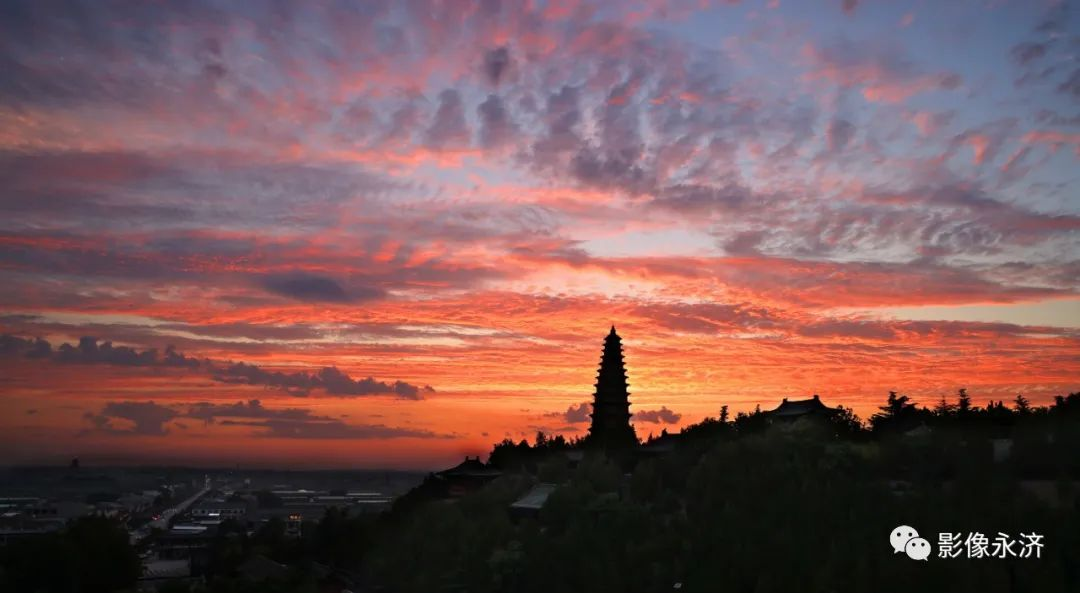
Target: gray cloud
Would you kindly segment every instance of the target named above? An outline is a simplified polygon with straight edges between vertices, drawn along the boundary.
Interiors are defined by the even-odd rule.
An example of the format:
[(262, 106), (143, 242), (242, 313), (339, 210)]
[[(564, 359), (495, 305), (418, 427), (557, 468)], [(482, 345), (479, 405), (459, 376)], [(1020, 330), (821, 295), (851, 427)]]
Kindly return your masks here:
[(355, 380), (335, 367), (326, 367), (315, 373), (298, 372), (292, 373), (284, 373), (276, 371), (267, 371), (257, 366), (244, 363), (234, 363), (216, 370), (214, 374), (214, 378), (225, 383), (263, 385), (282, 389), (294, 395), (304, 396), (314, 389), (323, 389), (328, 395), (345, 396), (358, 396), (376, 394), (394, 394), (405, 399), (422, 399), (421, 392), (434, 392), (430, 386), (419, 387), (399, 380), (391, 383), (376, 380), (371, 377)]
[(432, 123), (425, 133), (426, 145), (436, 148), (462, 147), (468, 145), (470, 140), (470, 134), (465, 116), (463, 101), (459, 92), (454, 89), (445, 89), (439, 95), (439, 104)]
[(492, 94), (478, 106), (477, 113), (480, 119), (480, 135), (479, 140), (481, 145), (487, 148), (494, 148), (507, 144), (513, 140), (518, 131), (512, 120), (511, 116), (502, 100), (498, 95)]
[[(219, 404), (200, 402), (187, 407), (181, 405), (169, 406), (150, 401), (129, 401), (107, 402), (99, 412), (83, 415), (95, 431), (120, 435), (124, 434), (162, 436), (168, 434), (165, 424), (178, 418), (196, 418), (208, 423), (215, 422), (228, 426), (247, 426), (257, 429), (256, 436), (275, 438), (304, 439), (379, 439), (402, 438), (453, 438), (453, 435), (441, 434), (428, 430), (389, 426), (381, 424), (350, 424), (327, 417), (313, 415), (309, 410), (296, 408), (271, 409), (264, 407), (258, 399), (232, 404)], [(134, 423), (130, 428), (117, 427), (113, 422), (118, 419)], [(188, 429), (187, 425), (177, 423), (178, 427)]]
[(49, 341), (39, 338), (22, 338), (4, 333), (0, 338), (0, 355), (11, 357), (22, 357), (32, 359), (50, 359), (58, 363), (81, 364), (106, 364), (120, 366), (157, 366), (195, 369), (203, 365), (208, 361), (188, 357), (176, 351), (174, 347), (168, 345), (161, 355), (157, 349), (138, 350), (124, 346), (115, 346), (110, 342), (99, 343), (95, 337), (81, 337), (77, 346), (65, 343), (54, 351)]
[(836, 118), (830, 122), (827, 132), (827, 146), (830, 151), (835, 152), (842, 150), (848, 145), (855, 132), (855, 126), (848, 121), (840, 118)]
[(569, 406), (565, 412), (555, 412), (544, 414), (545, 417), (560, 419), (568, 424), (580, 424), (589, 422), (592, 409), (590, 402), (582, 402), (582, 403)]
[(531, 164), (542, 171), (562, 172), (571, 155), (577, 152), (583, 144), (578, 132), (582, 119), (579, 104), (580, 91), (576, 86), (565, 85), (548, 96), (546, 107), (542, 120), (546, 127), (546, 132), (535, 140), (532, 147)]
[(453, 438), (453, 435), (441, 434), (427, 430), (388, 426), (380, 424), (349, 424), (335, 420), (317, 421), (307, 421), (279, 419), (247, 424), (265, 430), (259, 435), (272, 438), (307, 439), (378, 439), (411, 438), (434, 439)]
[(1064, 94), (1070, 95), (1075, 99), (1080, 99), (1080, 68), (1075, 68), (1068, 77), (1068, 78), (1061, 82), (1056, 88), (1057, 91)]
[(668, 424), (675, 424), (681, 419), (682, 415), (666, 408), (666, 406), (662, 406), (659, 410), (647, 410), (637, 411), (633, 413), (633, 418), (638, 421), (649, 423)]
[(1015, 61), (1022, 66), (1023, 66), (1046, 55), (1047, 51), (1046, 45), (1041, 43), (1027, 42), (1015, 45), (1011, 48), (1010, 53)]
[(120, 366), (174, 368), (203, 372), (223, 383), (261, 385), (281, 389), (296, 396), (306, 396), (315, 390), (321, 390), (328, 395), (347, 397), (380, 394), (392, 394), (404, 399), (422, 400), (423, 394), (435, 392), (431, 386), (418, 386), (399, 380), (392, 382), (379, 381), (372, 377), (354, 379), (335, 367), (326, 367), (314, 373), (302, 372), (287, 373), (266, 370), (258, 366), (240, 362), (218, 361), (188, 357), (169, 345), (161, 355), (156, 349), (139, 350), (122, 346), (113, 346), (109, 341), (99, 345), (95, 337), (82, 337), (76, 347), (66, 343), (54, 351), (46, 340), (25, 338), (0, 333), (0, 356), (10, 359), (26, 358), (35, 359), (48, 359), (60, 364), (106, 364)]
[(497, 86), (501, 81), (503, 76), (510, 67), (512, 62), (509, 50), (505, 45), (491, 50), (484, 54), (484, 58), (483, 69), (488, 81), (492, 84)]
[(219, 418), (261, 418), (298, 420), (313, 419), (311, 411), (305, 408), (288, 408), (278, 409), (266, 408), (259, 399), (255, 399), (245, 402), (241, 401), (231, 404), (219, 404), (208, 402), (199, 402), (191, 405), (184, 414), (187, 417), (200, 419), (206, 422), (213, 422)]
[(753, 202), (755, 197), (753, 192), (746, 188), (736, 184), (731, 184), (724, 187), (693, 185), (678, 185), (666, 189), (649, 203), (651, 206), (690, 215), (706, 215), (719, 212), (738, 212), (745, 209)]
[(385, 293), (380, 289), (368, 287), (353, 287), (348, 291), (332, 279), (312, 274), (295, 273), (291, 274), (267, 276), (263, 280), (263, 286), (269, 291), (279, 295), (302, 301), (313, 302), (348, 302), (381, 298)]
[[(161, 405), (151, 401), (140, 402), (136, 401), (124, 401), (120, 402), (109, 402), (96, 414), (89, 412), (83, 416), (98, 430), (118, 434), (154, 435), (161, 436), (168, 433), (165, 424), (181, 415), (180, 411), (171, 407)], [(118, 428), (112, 423), (116, 419), (121, 419), (133, 423), (132, 428)]]

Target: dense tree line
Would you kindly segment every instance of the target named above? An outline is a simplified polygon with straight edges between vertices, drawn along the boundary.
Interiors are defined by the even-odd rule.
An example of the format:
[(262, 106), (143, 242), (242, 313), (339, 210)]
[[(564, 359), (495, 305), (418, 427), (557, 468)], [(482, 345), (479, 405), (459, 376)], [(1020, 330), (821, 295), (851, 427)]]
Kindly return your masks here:
[[(962, 389), (955, 400), (928, 410), (893, 392), (866, 424), (845, 408), (819, 422), (774, 423), (760, 410), (729, 417), (728, 411), (682, 430), (673, 452), (639, 460), (628, 474), (622, 461), (591, 451), (577, 467), (569, 467), (565, 455), (537, 453), (549, 447), (507, 442), (498, 444), (490, 462), (506, 469), (504, 476), (478, 492), (456, 501), (434, 500), (413, 507), (377, 539), (380, 543), (362, 569), (387, 591), (663, 591), (679, 585), (682, 591), (885, 591), (1060, 592), (1080, 590), (1080, 504), (1074, 482), (1080, 475), (1080, 394), (1058, 397), (1051, 406), (1033, 407), (1021, 395), (1009, 406), (996, 401), (979, 408)], [(1039, 533), (1046, 539), (1040, 558), (932, 558), (923, 564), (892, 552), (887, 535), (898, 524), (918, 526), (935, 546), (938, 533)], [(507, 507), (539, 480), (560, 483), (536, 517), (513, 520)], [(1010, 455), (994, 458), (995, 441), (1008, 442)], [(652, 444), (677, 436), (661, 434)]]

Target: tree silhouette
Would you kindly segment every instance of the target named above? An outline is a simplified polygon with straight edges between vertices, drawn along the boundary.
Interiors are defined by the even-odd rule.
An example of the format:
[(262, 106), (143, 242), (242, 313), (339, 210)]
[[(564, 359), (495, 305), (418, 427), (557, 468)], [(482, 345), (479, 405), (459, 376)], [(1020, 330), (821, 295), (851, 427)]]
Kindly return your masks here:
[(112, 519), (96, 516), (87, 516), (72, 520), (61, 533), (40, 536), (14, 541), (0, 548), (0, 590), (4, 591), (105, 593), (132, 588), (141, 573), (141, 562), (130, 544), (128, 532)]
[(1018, 394), (1014, 401), (1014, 410), (1019, 414), (1024, 415), (1030, 413), (1030, 405), (1028, 400), (1022, 394)]
[(853, 409), (842, 406), (838, 406), (835, 413), (829, 417), (829, 423), (835, 435), (844, 438), (852, 439), (861, 437), (865, 431), (862, 420), (855, 414)]
[(971, 411), (971, 398), (967, 393), (966, 388), (960, 388), (958, 391), (958, 399), (956, 407), (958, 415), (965, 416)]
[(942, 395), (941, 399), (934, 408), (934, 413), (936, 416), (944, 418), (952, 414), (956, 409), (955, 405), (947, 401), (946, 397)]
[(870, 420), (871, 428), (875, 432), (898, 430), (905, 430), (914, 426), (918, 420), (918, 412), (915, 404), (911, 402), (909, 396), (901, 395), (894, 391), (890, 391), (885, 405), (880, 407), (878, 412), (871, 416)]

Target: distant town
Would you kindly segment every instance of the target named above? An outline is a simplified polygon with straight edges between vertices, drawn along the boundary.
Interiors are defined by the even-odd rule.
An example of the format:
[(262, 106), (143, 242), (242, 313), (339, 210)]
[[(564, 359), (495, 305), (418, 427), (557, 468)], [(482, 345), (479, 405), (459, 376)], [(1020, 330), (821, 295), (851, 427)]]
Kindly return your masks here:
[(140, 551), (141, 567), (140, 588), (153, 588), (154, 583), (200, 576), (205, 571), (211, 545), (219, 538), (219, 526), (227, 522), (255, 530), (268, 523), (281, 522), (287, 538), (300, 538), (304, 526), (322, 518), (330, 507), (355, 515), (379, 513), (388, 509), (392, 500), (418, 483), (423, 474), (389, 471), (291, 471), (152, 468), (86, 467), (74, 458), (67, 467), (25, 467), (0, 470), (0, 545), (60, 532), (72, 521), (85, 517), (104, 517), (128, 530), (130, 544)]

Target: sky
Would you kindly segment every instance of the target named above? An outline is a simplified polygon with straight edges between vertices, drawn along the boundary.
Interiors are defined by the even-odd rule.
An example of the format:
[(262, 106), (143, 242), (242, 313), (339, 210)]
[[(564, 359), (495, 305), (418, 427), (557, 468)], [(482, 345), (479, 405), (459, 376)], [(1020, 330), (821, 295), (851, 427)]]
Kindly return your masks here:
[(867, 417), (895, 390), (926, 406), (965, 387), (978, 404), (1023, 394), (1036, 405), (1080, 388), (1080, 10), (1064, 1), (725, 0), (336, 1), (291, 2), (10, 0), (0, 5), (0, 380), (0, 463), (178, 463), (226, 466), (439, 468), (537, 432), (584, 435), (603, 338), (614, 323), (623, 339), (636, 432), (642, 437), (678, 429), (728, 407), (734, 413), (813, 395)]

